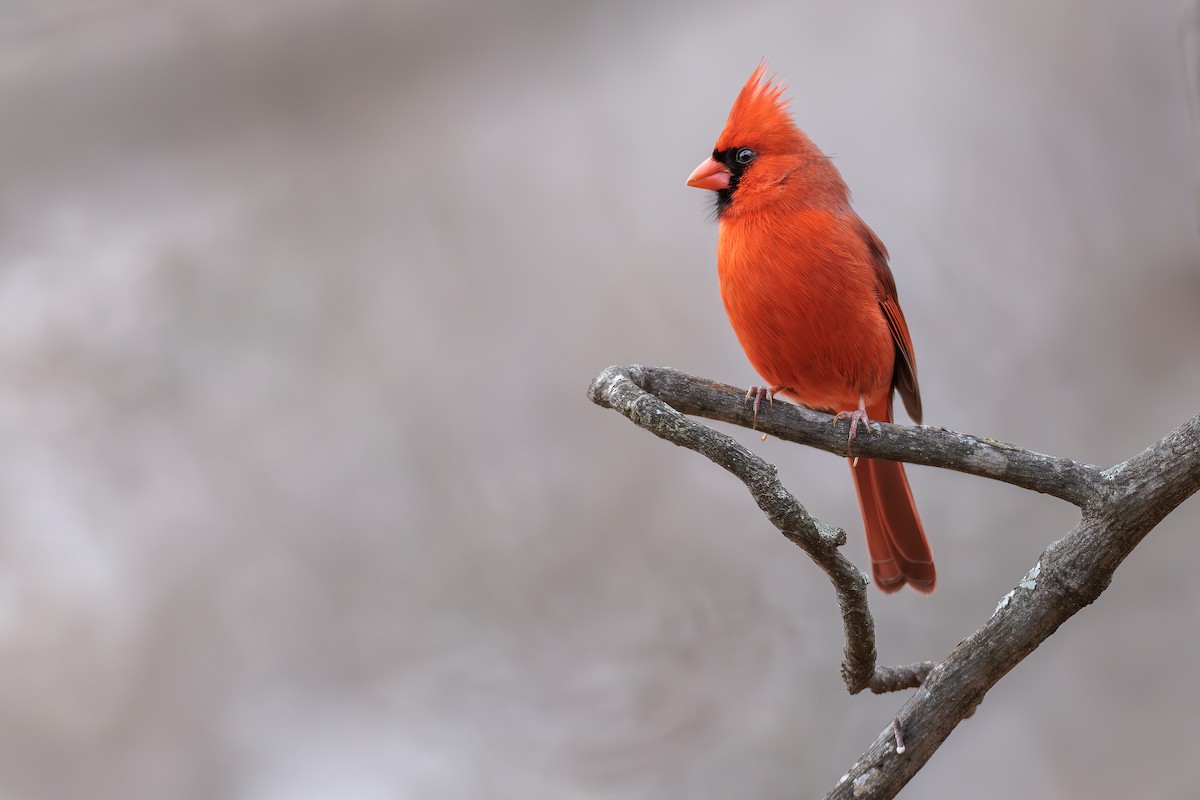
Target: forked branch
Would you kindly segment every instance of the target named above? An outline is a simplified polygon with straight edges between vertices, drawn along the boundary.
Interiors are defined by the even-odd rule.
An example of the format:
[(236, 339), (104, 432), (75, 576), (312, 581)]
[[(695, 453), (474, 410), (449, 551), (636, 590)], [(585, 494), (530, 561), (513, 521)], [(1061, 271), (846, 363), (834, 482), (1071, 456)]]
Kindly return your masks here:
[[(741, 390), (669, 369), (636, 366), (608, 367), (593, 381), (588, 394), (595, 403), (616, 410), (659, 437), (701, 453), (740, 478), (773, 525), (804, 550), (829, 575), (838, 597), (845, 637), (842, 676), (851, 694), (868, 687), (877, 693), (921, 686), (827, 797), (834, 798), (893, 798), (961, 721), (972, 714), (990, 688), (1076, 612), (1095, 600), (1107, 587), (1116, 568), (1157, 523), (1200, 488), (1200, 414), (1126, 462), (1106, 469), (1029, 451), (1015, 445), (934, 428), (872, 423), (877, 435), (856, 438), (855, 455), (935, 466), (998, 480), (1060, 498), (1082, 508), (1082, 519), (1066, 536), (1049, 545), (1031, 569), (999, 603), (993, 615), (939, 664), (924, 662), (903, 667), (876, 667), (874, 624), (868, 606), (865, 575), (839, 553), (846, 534), (814, 518), (778, 481), (775, 468), (727, 436), (685, 417), (689, 414), (750, 427), (753, 420)], [(780, 438), (846, 456), (847, 432), (843, 424), (831, 425), (831, 416), (780, 403), (758, 421), (757, 429)]]

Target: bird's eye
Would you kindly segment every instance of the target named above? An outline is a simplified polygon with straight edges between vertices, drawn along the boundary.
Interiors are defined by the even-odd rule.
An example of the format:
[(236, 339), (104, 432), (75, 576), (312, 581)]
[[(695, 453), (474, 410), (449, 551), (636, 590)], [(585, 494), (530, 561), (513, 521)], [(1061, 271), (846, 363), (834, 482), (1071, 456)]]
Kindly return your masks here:
[(756, 157), (756, 153), (752, 150), (748, 148), (740, 148), (735, 155), (735, 160), (738, 164), (745, 165), (751, 162)]

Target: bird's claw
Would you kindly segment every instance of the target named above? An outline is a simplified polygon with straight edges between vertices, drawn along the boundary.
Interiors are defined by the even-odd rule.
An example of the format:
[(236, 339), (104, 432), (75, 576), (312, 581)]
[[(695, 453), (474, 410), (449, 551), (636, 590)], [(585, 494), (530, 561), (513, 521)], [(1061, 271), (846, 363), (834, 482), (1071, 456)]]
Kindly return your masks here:
[[(847, 456), (851, 455), (851, 447), (857, 435), (857, 429), (860, 423), (869, 434), (873, 432), (870, 426), (870, 420), (865, 409), (865, 404), (860, 402), (860, 407), (852, 411), (838, 411), (833, 418), (833, 425), (842, 419), (850, 419), (850, 425), (847, 448)], [(852, 467), (856, 467), (858, 462), (858, 456), (853, 456)]]
[(873, 432), (870, 426), (870, 420), (865, 409), (861, 408), (851, 411), (840, 411), (835, 414), (833, 420), (834, 424), (843, 419), (850, 419), (850, 427), (848, 441), (851, 443), (856, 439), (858, 425), (861, 425), (869, 433)]
[(771, 408), (773, 408), (773, 390), (765, 386), (751, 386), (747, 392), (744, 401), (744, 405), (753, 398), (753, 416), (752, 429), (756, 429), (759, 412), (762, 400), (766, 398)]

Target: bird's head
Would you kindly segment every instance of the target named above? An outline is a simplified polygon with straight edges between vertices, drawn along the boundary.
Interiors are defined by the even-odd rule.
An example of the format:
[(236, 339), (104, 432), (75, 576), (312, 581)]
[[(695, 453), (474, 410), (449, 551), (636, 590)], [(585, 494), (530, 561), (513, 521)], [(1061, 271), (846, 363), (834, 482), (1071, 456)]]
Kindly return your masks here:
[(687, 186), (715, 191), (717, 216), (722, 218), (731, 213), (753, 210), (776, 199), (785, 189), (789, 177), (815, 156), (821, 161), (828, 161), (795, 124), (788, 110), (788, 101), (782, 96), (786, 86), (766, 77), (766, 64), (762, 61), (742, 89), (734, 103), (723, 131), (718, 138), (711, 156), (698, 166), (688, 178)]

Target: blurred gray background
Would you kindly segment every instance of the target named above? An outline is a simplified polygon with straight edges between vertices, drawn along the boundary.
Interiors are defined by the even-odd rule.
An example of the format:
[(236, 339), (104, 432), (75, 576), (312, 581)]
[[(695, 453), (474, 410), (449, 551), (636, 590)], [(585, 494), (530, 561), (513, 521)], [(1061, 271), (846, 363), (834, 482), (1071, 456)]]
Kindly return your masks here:
[[(888, 245), (918, 355), (927, 421), (1098, 464), (1119, 462), (1200, 410), (1200, 219), (1175, 0), (686, 4), (328, 0), (0, 0), (0, 796), (8, 798), (796, 798), (823, 794), (893, 716), (904, 696), (847, 696), (838, 677), (840, 629), (826, 578), (765, 522), (741, 486), (700, 456), (669, 446), (585, 400), (588, 381), (608, 363), (662, 363), (744, 386), (754, 381), (718, 300), (708, 198), (683, 180), (711, 148), (736, 93), (762, 56), (790, 83), (795, 117), (844, 171), (862, 215)], [(909, 797), (1200, 797), (1198, 501), (1192, 499), (1136, 550), (1107, 592), (1002, 682), (905, 791)], [(914, 467), (910, 476), (941, 570), (934, 596), (872, 594), (885, 663), (940, 658), (976, 627), (1076, 515), (1063, 503), (979, 479)], [(822, 519), (849, 529), (849, 555), (866, 565), (859, 515), (843, 460), (736, 430)]]

